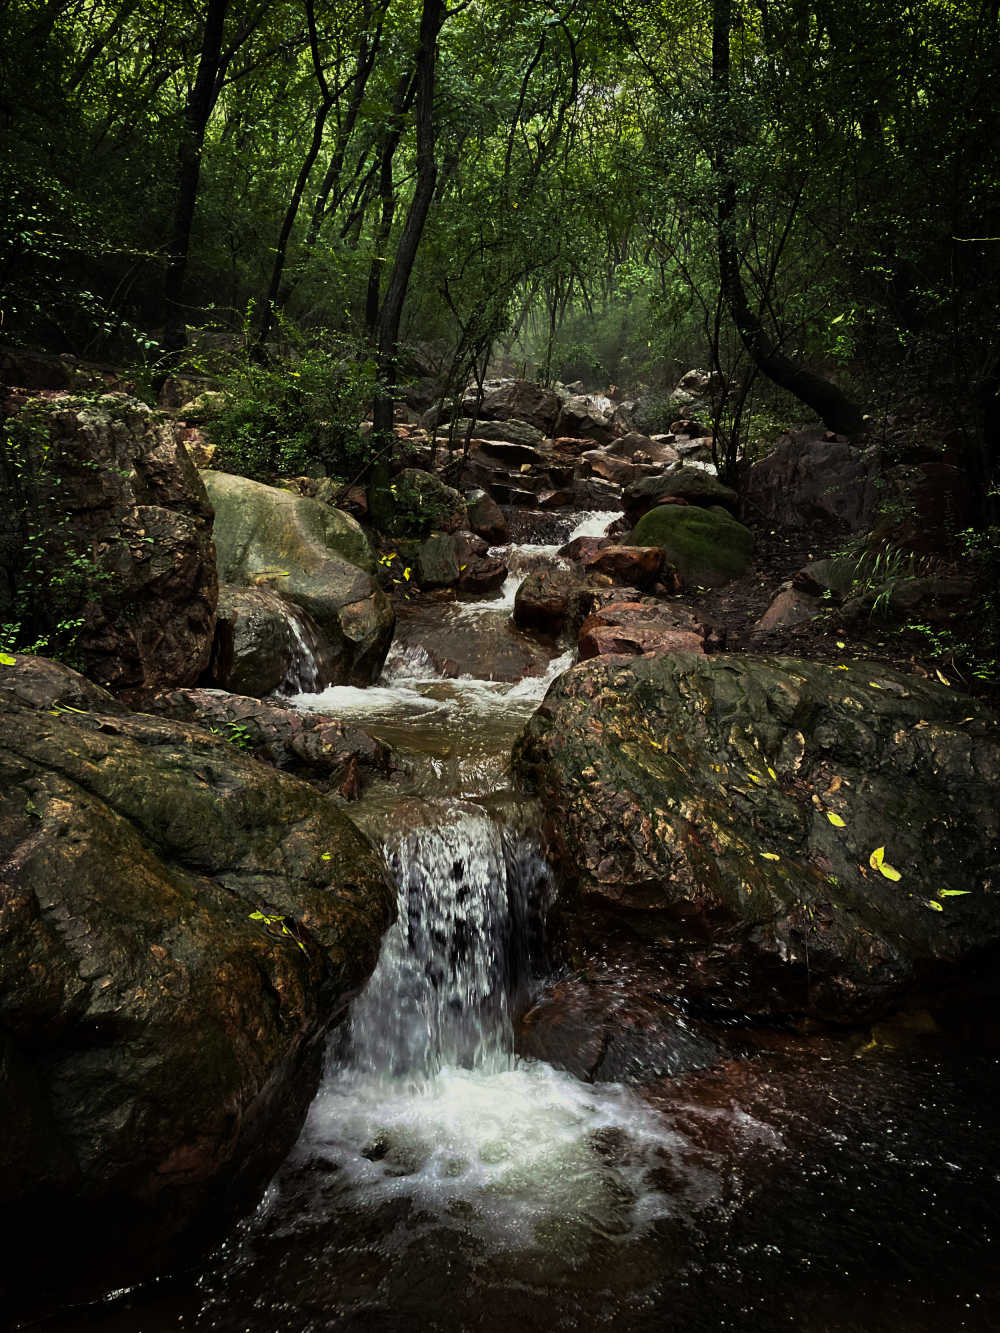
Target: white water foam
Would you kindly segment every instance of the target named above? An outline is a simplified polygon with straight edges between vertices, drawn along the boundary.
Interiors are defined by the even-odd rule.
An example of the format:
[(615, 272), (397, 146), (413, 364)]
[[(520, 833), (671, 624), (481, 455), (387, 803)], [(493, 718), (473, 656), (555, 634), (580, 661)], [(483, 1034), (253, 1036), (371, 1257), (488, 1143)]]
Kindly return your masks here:
[(296, 707), (341, 717), (363, 717), (373, 721), (437, 716), (443, 718), (506, 716), (526, 719), (542, 699), (553, 680), (574, 664), (576, 653), (571, 650), (552, 660), (544, 674), (525, 678), (513, 683), (492, 681), (466, 676), (447, 678), (435, 667), (425, 649), (417, 644), (390, 655), (379, 685), (363, 688), (343, 686), (330, 687), (319, 693), (306, 693), (293, 696), (291, 701)]
[(433, 1222), (461, 1226), (495, 1248), (565, 1248), (575, 1235), (625, 1235), (699, 1198), (713, 1197), (720, 1184), (717, 1173), (685, 1164), (682, 1188), (665, 1191), (655, 1175), (691, 1146), (624, 1086), (588, 1086), (542, 1062), (517, 1060), (512, 1051), (511, 1003), (525, 974), (531, 972), (531, 923), (545, 910), (551, 879), (532, 841), (503, 829), (475, 806), (433, 808), (434, 824), (412, 830), (387, 849), (398, 883), (398, 921), (386, 936), (376, 971), (352, 1009), (349, 1052), (328, 1074), (311, 1111), (296, 1157), (318, 1171), (330, 1171), (339, 1206), (368, 1211), (395, 1200), (411, 1200)]

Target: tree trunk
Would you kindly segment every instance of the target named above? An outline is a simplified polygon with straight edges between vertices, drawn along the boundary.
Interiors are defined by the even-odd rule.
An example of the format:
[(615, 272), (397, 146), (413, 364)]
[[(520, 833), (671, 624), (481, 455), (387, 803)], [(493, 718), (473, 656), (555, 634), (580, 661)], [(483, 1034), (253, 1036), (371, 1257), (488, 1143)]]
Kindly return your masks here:
[(784, 388), (817, 413), (829, 429), (852, 437), (861, 430), (862, 410), (835, 384), (794, 362), (780, 351), (757, 313), (750, 305), (742, 279), (740, 258), (735, 239), (737, 194), (732, 165), (732, 140), (730, 76), (730, 37), (732, 22), (732, 0), (713, 0), (712, 78), (715, 121), (715, 142), (713, 165), (719, 184), (717, 211), (717, 238), (722, 294), (743, 343), (758, 369), (778, 386)]
[(195, 82), (187, 99), (179, 152), (174, 216), (163, 297), (165, 331), (163, 340), (165, 349), (170, 354), (181, 351), (187, 342), (182, 297), (189, 255), (191, 233), (200, 178), (201, 158), (206, 128), (217, 96), (216, 81), (220, 63), (224, 25), (230, 0), (207, 0), (201, 50)]
[[(434, 193), (436, 178), (434, 104), (437, 40), (446, 16), (444, 0), (424, 0), (421, 17), (419, 44), (416, 60), (416, 183), (376, 323), (379, 384), (373, 403), (373, 442), (377, 450), (390, 441), (393, 428), (393, 390), (397, 377), (399, 329), (410, 278)], [(384, 458), (373, 470), (369, 499), (370, 510), (377, 524), (391, 510), (388, 458)]]
[(287, 256), (288, 246), (303, 194), (322, 146), (325, 125), (334, 100), (333, 95), (324, 73), (316, 25), (313, 0), (305, 0), (311, 54), (320, 97), (314, 121), (313, 133), (284, 216), (276, 247), (268, 291), (258, 317), (258, 329), (254, 350), (259, 361), (266, 362), (267, 356), (265, 344), (272, 327)]

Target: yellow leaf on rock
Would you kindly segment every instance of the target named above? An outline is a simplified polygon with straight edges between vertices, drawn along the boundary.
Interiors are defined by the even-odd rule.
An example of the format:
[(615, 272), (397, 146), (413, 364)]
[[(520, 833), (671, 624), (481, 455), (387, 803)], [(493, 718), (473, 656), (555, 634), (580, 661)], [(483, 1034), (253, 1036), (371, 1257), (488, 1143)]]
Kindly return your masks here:
[(967, 896), (969, 895), (971, 891), (965, 890), (942, 889), (939, 892), (938, 896), (944, 898), (944, 897)]
[(899, 871), (884, 860), (885, 852), (885, 846), (880, 846), (873, 851), (869, 859), (869, 863), (872, 868), (877, 870), (886, 878), (897, 883), (902, 877)]
[(779, 861), (780, 859), (779, 855), (774, 853), (765, 852), (761, 854), (762, 858), (771, 861)]
[(936, 669), (935, 673), (940, 682), (946, 686), (950, 686), (950, 682), (944, 674), (940, 670)]
[(943, 911), (942, 905), (938, 902), (931, 900), (926, 900), (926, 906), (934, 910), (941, 912)]
[(834, 827), (841, 828), (845, 828), (847, 823), (837, 814), (835, 812), (827, 811), (826, 813), (829, 821)]
[(772, 767), (768, 766), (767, 771), (773, 780), (777, 781), (777, 773)]
[(11, 666), (16, 665), (16, 658), (8, 654), (0, 654), (0, 664), (7, 666)]

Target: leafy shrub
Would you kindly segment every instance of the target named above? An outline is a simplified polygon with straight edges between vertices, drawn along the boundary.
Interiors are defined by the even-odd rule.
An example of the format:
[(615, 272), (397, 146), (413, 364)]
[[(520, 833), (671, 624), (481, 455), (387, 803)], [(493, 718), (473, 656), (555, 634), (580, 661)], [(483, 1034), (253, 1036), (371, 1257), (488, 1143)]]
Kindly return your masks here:
[(208, 437), (219, 446), (221, 467), (261, 481), (281, 475), (326, 475), (347, 480), (359, 471), (366, 460), (369, 447), (357, 428), (375, 387), (373, 362), (358, 356), (351, 344), (326, 332), (307, 338), (294, 334), (286, 358), (262, 366), (245, 353), (237, 357), (221, 378), (225, 406), (207, 428)]

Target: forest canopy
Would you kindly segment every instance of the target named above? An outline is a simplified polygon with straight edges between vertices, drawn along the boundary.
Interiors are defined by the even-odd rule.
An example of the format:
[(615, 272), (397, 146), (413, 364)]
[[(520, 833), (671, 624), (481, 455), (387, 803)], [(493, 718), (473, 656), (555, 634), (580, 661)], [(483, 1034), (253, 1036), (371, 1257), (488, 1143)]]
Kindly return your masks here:
[(833, 427), (848, 433), (912, 393), (934, 399), (955, 420), (985, 494), (997, 451), (1000, 279), (998, 4), (983, 0), (927, 0), (885, 7), (858, 0), (454, 0), (9, 0), (0, 6), (4, 219), (0, 226), (3, 339), (143, 367), (152, 379), (177, 366), (210, 370), (236, 346), (262, 365), (304, 346), (332, 348), (391, 403), (394, 383), (430, 370), (458, 388), (492, 363), (535, 378), (665, 387), (693, 363), (720, 370), (735, 399), (763, 380), (789, 391)]

